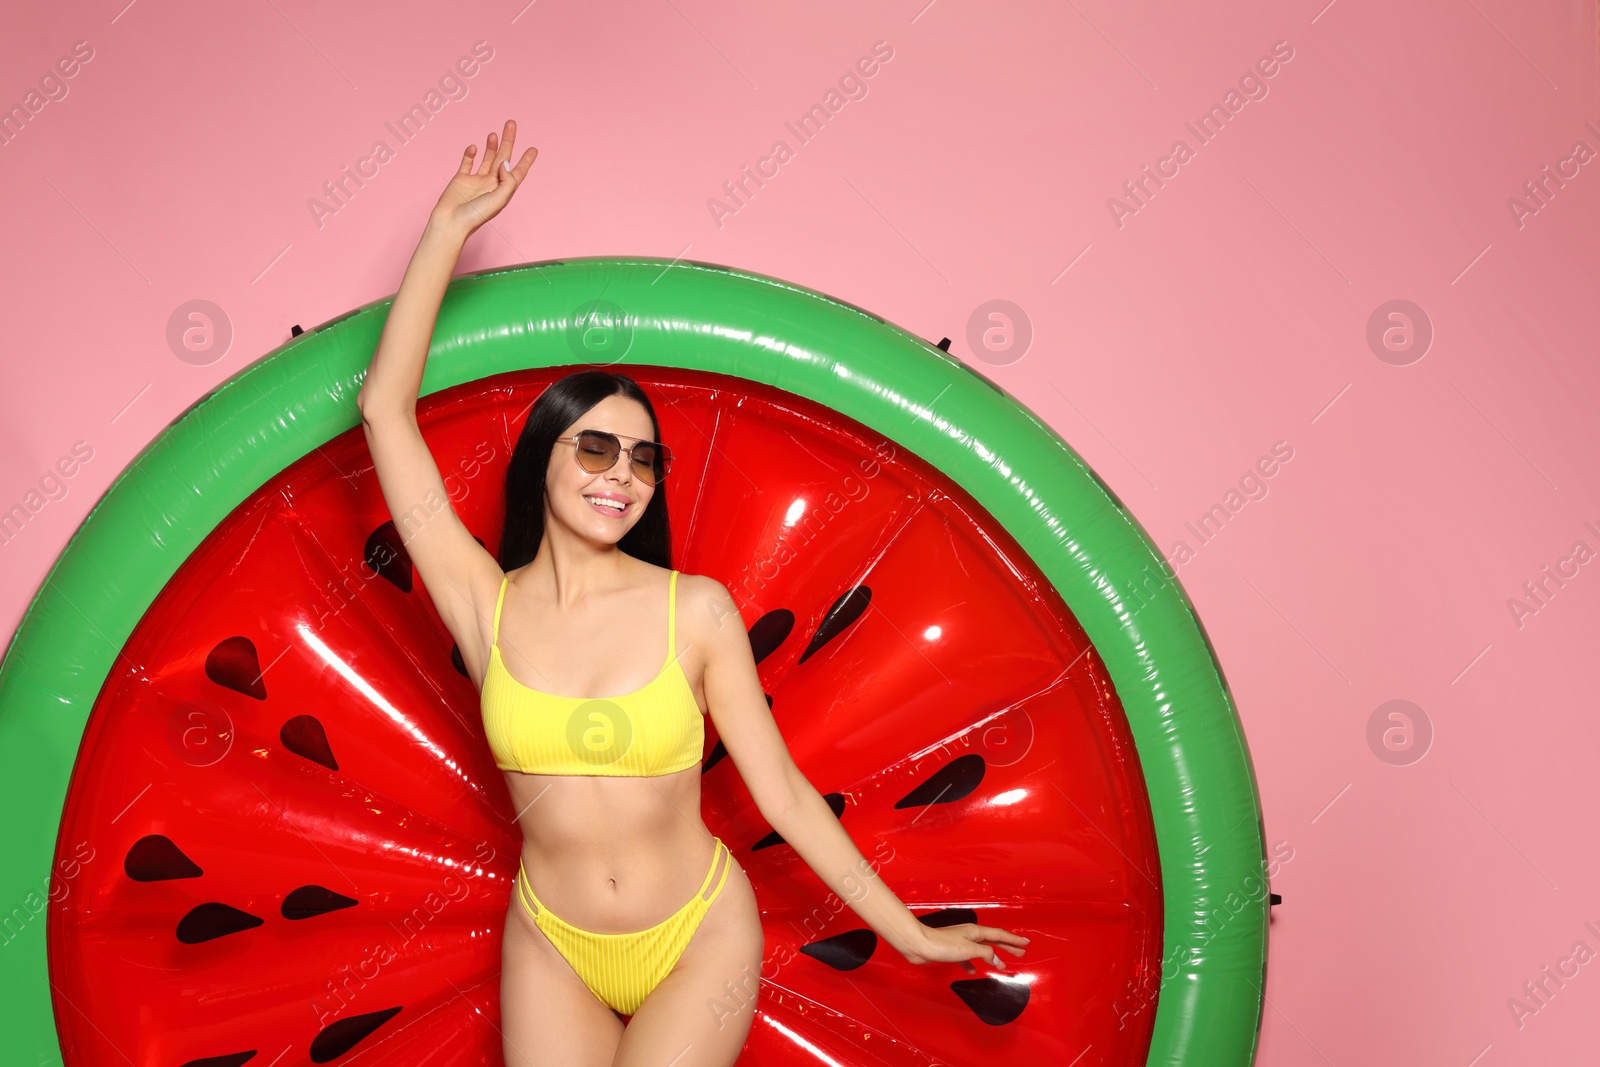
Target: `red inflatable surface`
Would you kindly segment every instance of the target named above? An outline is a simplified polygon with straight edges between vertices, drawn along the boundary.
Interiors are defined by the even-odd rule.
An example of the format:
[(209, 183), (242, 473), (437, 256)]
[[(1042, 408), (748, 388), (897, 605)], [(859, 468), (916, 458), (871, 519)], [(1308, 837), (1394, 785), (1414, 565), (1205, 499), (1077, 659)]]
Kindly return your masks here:
[[(887, 883), (924, 922), (997, 924), (1032, 939), (1027, 955), (967, 977), (955, 964), (911, 965), (877, 937), (762, 820), (709, 721), (702, 781), (704, 817), (753, 880), (767, 936), (758, 1014), (742, 1064), (1143, 1064), (1162, 946), (1160, 872), (1147, 800), (1129, 729), (1099, 657), (1053, 591), (1003, 528), (935, 470), (832, 411), (762, 386), (679, 370), (627, 367), (652, 395), (677, 461), (667, 483), (676, 568), (717, 577), (738, 598), (775, 718), (798, 764)], [(521, 842), (505, 786), (485, 743), (475, 690), (393, 530), (359, 428), (309, 453), (240, 505), (174, 576), (128, 642), (86, 728), (59, 834), (58, 859), (85, 841), (117, 862), (85, 864), (76, 891), (51, 907), (49, 953), (58, 1028), (71, 1067), (499, 1064), (499, 949)], [(461, 519), (493, 552), (500, 536), (504, 470), (528, 407), (557, 371), (504, 375), (422, 399), (418, 417)]]

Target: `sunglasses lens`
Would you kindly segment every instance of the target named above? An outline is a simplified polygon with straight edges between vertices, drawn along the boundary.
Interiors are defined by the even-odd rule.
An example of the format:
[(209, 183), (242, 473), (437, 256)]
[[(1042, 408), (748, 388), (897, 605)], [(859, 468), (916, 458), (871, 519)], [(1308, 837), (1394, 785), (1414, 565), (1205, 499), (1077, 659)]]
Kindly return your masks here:
[(636, 474), (648, 483), (654, 485), (659, 483), (665, 475), (666, 464), (662, 449), (652, 442), (639, 442), (632, 451), (633, 467)]
[(594, 431), (583, 431), (578, 434), (577, 453), (581, 465), (589, 472), (598, 472), (610, 469), (613, 465), (621, 450), (620, 442), (612, 435)]

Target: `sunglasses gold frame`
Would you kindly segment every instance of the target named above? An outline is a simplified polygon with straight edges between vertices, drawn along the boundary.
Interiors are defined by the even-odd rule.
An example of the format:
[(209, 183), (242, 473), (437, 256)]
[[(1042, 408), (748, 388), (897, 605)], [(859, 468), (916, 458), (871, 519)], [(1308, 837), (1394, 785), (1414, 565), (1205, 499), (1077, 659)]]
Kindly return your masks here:
[[(615, 434), (609, 431), (586, 429), (575, 434), (556, 438), (557, 442), (572, 442), (574, 446), (574, 457), (580, 468), (589, 473), (599, 473), (611, 469), (621, 455), (627, 454), (630, 468), (647, 484), (654, 486), (661, 484), (669, 472), (674, 458), (669, 447), (661, 442)], [(589, 468), (584, 462), (580, 440), (584, 434), (592, 434), (607, 438), (616, 443), (619, 451), (606, 466), (596, 470)], [(661, 479), (653, 480), (641, 470), (633, 455), (633, 450), (642, 444), (649, 444), (658, 449), (662, 470)], [(624, 439), (634, 441), (633, 445), (622, 445)], [(652, 466), (649, 473), (654, 474)]]

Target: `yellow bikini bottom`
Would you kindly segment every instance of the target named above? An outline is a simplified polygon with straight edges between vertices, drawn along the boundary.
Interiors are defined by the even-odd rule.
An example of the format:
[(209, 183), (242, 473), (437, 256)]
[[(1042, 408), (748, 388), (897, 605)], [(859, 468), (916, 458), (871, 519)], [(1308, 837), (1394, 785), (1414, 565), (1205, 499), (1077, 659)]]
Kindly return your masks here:
[(575, 926), (558, 917), (535, 897), (523, 866), (519, 865), (517, 887), (524, 909), (592, 992), (604, 1003), (624, 1016), (632, 1016), (648, 994), (670, 973), (725, 883), (731, 862), (729, 858), (709, 899), (703, 896), (726, 846), (719, 838), (714, 838), (713, 859), (699, 890), (670, 917), (644, 930), (621, 933), (594, 933)]

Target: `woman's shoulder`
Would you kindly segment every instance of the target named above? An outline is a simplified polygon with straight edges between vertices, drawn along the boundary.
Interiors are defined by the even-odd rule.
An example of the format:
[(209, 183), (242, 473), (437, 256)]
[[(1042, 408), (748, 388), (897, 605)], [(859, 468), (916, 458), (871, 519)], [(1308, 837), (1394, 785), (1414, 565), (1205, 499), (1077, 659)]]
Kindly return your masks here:
[(680, 621), (686, 614), (721, 619), (738, 610), (730, 591), (721, 581), (709, 575), (698, 574), (658, 565), (640, 560), (642, 567), (649, 568), (647, 584), (657, 596), (661, 587), (670, 584), (672, 574), (678, 575), (673, 593)]
[(739, 606), (727, 587), (713, 576), (679, 571), (676, 592), (676, 608), (680, 629), (685, 629), (690, 639), (708, 634), (699, 634), (695, 627), (703, 625), (720, 631), (728, 621), (736, 622), (738, 631), (742, 635), (744, 628)]
[(690, 591), (700, 592), (709, 594), (717, 590), (727, 591), (721, 582), (708, 575), (697, 574), (672, 568), (657, 568), (663, 580), (673, 573), (677, 574), (678, 591), (680, 596)]
[(642, 584), (665, 583), (673, 573), (678, 574), (680, 585), (706, 576), (692, 575), (688, 572), (672, 567), (663, 566), (633, 556), (632, 561)]

